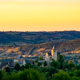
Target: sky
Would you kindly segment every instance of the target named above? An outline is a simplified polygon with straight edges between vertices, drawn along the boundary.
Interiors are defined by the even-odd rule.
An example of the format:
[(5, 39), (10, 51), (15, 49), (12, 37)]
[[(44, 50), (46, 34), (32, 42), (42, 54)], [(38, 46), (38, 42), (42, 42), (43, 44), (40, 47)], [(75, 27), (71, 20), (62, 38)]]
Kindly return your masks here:
[(80, 0), (0, 0), (0, 31), (56, 31), (71, 30), (75, 30), (80, 31)]

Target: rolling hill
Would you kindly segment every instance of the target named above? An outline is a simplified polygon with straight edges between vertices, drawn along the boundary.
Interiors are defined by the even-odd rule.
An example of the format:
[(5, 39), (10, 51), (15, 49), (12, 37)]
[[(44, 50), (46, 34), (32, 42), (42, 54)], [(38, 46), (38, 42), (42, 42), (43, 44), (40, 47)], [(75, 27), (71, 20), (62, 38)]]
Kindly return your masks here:
[(0, 46), (10, 45), (14, 46), (12, 45), (19, 45), (34, 44), (48, 43), (51, 42), (63, 42), (67, 41), (72, 40), (80, 39), (80, 31), (62, 31), (48, 32), (14, 32), (11, 31), (7, 32), (0, 32)]
[(3, 57), (8, 56), (13, 57), (19, 54), (30, 55), (36, 55), (34, 56), (44, 55), (46, 52), (51, 50), (54, 45), (55, 47), (58, 51), (58, 52), (63, 53), (69, 53), (73, 51), (76, 53), (80, 53), (80, 39), (77, 40), (75, 40), (63, 42), (53, 42), (47, 43), (37, 44), (33, 44), (22, 46), (4, 46), (0, 47), (0, 57), (5, 56)]

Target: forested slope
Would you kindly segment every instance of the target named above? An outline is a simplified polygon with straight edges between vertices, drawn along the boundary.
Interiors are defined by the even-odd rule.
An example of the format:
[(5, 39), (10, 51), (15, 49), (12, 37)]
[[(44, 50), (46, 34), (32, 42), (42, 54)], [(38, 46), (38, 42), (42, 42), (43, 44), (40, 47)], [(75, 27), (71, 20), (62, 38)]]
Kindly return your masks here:
[[(44, 51), (48, 49), (52, 49), (53, 46), (55, 46), (55, 47), (58, 51), (59, 52), (65, 52), (76, 51), (80, 50), (80, 38), (79, 40), (75, 40), (63, 42), (57, 42), (51, 43), (47, 43), (43, 44), (45, 43), (41, 44), (31, 45), (21, 46), (20, 49), (22, 52), (29, 51), (31, 53), (36, 49), (40, 49), (44, 48), (44, 50), (40, 52), (46, 52)], [(31, 48), (31, 52), (30, 50)]]
[(16, 44), (20, 42), (22, 43), (33, 44), (38, 44), (52, 42), (57, 42), (55, 41), (60, 42), (62, 42), (70, 40), (80, 39), (80, 32), (78, 31), (63, 31), (49, 32), (15, 32), (9, 31), (11, 32), (0, 32), (0, 44), (16, 43), (15, 44), (18, 45), (20, 44)]

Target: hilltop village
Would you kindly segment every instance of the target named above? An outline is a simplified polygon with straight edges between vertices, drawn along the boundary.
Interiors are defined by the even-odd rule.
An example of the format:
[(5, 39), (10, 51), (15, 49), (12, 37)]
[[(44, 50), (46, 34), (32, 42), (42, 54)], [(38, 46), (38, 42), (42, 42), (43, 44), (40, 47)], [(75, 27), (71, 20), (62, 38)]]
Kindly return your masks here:
[(78, 55), (73, 52), (73, 54), (71, 53), (66, 54), (62, 54), (58, 52), (56, 47), (54, 45), (51, 49), (50, 47), (50, 51), (46, 51), (44, 54), (44, 55), (39, 56), (25, 55), (20, 55), (20, 54), (15, 57), (10, 59), (10, 56), (8, 60), (8, 57), (5, 59), (0, 60), (0, 80), (12, 80), (10, 79), (15, 80), (80, 80), (80, 64), (79, 60), (80, 62), (79, 52)]
[[(45, 61), (48, 67), (52, 61), (53, 60), (57, 61), (58, 56), (59, 54), (65, 56), (64, 57), (64, 61), (68, 63), (70, 60), (76, 65), (79, 65), (80, 63), (80, 54), (78, 53), (79, 54), (73, 53), (74, 54), (70, 53), (66, 54), (60, 54), (61, 53), (57, 52), (57, 50), (53, 45), (53, 48), (49, 51), (45, 51), (47, 52), (43, 54), (45, 55), (38, 56), (26, 55), (20, 55), (20, 54), (13, 58), (9, 59), (8, 57), (5, 59), (1, 59), (0, 62), (0, 69), (1, 69), (7, 66), (11, 68), (13, 68), (17, 62), (20, 66), (27, 64), (28, 63), (29, 63), (33, 65), (33, 64), (37, 64), (34, 62), (38, 59), (39, 59), (38, 62), (39, 64), (40, 62), (41, 66), (45, 66), (43, 65)], [(41, 59), (38, 58), (41, 57)]]
[[(11, 59), (5, 59), (0, 61), (0, 68), (3, 68), (7, 66), (11, 67), (15, 67), (13, 66), (17, 63), (21, 66), (27, 64), (25, 63), (29, 63), (33, 64), (34, 63), (36, 59), (38, 59), (38, 56), (35, 57), (30, 55), (29, 56), (19, 55), (17, 56), (15, 57), (17, 58)], [(43, 56), (39, 56), (43, 58), (43, 60), (38, 60), (39, 64), (40, 63), (44, 63), (46, 60), (47, 65), (48, 65), (53, 61), (51, 60), (55, 60), (56, 62), (57, 58), (57, 55), (58, 57), (57, 51), (54, 47), (54, 45), (50, 52), (46, 52), (46, 54), (42, 57)]]

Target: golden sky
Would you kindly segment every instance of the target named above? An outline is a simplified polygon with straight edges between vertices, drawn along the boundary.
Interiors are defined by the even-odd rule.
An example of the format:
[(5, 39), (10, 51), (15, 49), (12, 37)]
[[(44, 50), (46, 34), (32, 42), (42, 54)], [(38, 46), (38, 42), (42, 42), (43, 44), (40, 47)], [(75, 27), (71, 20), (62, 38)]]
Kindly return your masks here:
[(71, 30), (76, 30), (80, 31), (80, 1), (76, 0), (0, 0), (0, 31), (54, 31)]

